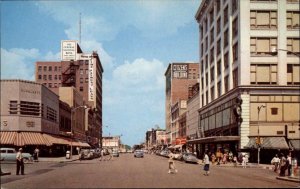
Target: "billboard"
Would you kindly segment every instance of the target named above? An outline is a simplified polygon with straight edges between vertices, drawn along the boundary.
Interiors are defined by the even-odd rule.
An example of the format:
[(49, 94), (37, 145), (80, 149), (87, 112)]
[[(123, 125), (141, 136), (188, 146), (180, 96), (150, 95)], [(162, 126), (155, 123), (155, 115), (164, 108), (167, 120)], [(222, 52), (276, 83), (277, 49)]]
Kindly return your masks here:
[(88, 101), (94, 101), (95, 99), (95, 92), (94, 87), (95, 89), (95, 84), (94, 80), (95, 76), (94, 66), (93, 59), (91, 59), (89, 60), (88, 71), (89, 71), (88, 76)]
[(77, 52), (77, 41), (69, 40), (65, 40), (61, 41), (61, 60), (64, 61), (76, 60)]

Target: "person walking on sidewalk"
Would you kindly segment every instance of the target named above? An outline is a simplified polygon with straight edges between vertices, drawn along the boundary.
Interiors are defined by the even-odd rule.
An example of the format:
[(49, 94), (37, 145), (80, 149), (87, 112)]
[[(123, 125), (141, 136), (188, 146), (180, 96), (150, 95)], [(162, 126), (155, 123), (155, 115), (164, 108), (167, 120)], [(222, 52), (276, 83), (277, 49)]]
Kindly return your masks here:
[(271, 164), (274, 165), (274, 172), (277, 172), (279, 165), (280, 160), (277, 154), (276, 154), (271, 161)]
[(19, 174), (21, 168), (21, 174), (24, 175), (24, 164), (22, 152), (24, 150), (21, 148), (19, 148), (19, 150), (16, 156), (16, 163), (17, 167), (16, 171), (16, 175), (20, 175)]
[(279, 176), (285, 176), (285, 175), (287, 164), (286, 165), (287, 160), (282, 152), (280, 155), (281, 156), (280, 161), (280, 172)]
[(178, 172), (175, 166), (174, 158), (174, 154), (172, 153), (170, 153), (169, 156), (168, 165), (169, 163), (169, 169), (168, 173), (170, 174), (171, 173), (177, 173)]
[(206, 150), (204, 157), (204, 161), (203, 159), (204, 163), (204, 171), (205, 171), (204, 175), (209, 176), (209, 172), (210, 174), (209, 170), (209, 166), (210, 162), (209, 161), (209, 157), (207, 152)]
[(242, 160), (242, 167), (245, 168), (246, 168), (246, 159), (245, 155), (243, 155)]
[(292, 162), (291, 153), (290, 151), (287, 157), (287, 162), (288, 176), (291, 176), (291, 168)]

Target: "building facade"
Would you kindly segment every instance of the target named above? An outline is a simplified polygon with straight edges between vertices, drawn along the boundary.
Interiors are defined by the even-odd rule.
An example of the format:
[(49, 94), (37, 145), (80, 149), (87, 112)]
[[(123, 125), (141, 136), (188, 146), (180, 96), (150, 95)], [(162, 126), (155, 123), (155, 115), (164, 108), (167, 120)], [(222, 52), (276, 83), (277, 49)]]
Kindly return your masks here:
[(199, 25), (200, 45), (200, 89), (199, 96), (200, 100), (198, 138), (187, 141), (192, 144), (198, 145), (202, 152), (207, 149), (213, 152), (219, 149), (236, 153), (241, 150), (248, 150), (251, 154), (251, 160), (256, 162), (259, 158), (257, 152), (258, 148), (262, 148), (262, 161), (269, 162), (270, 157), (281, 151), (300, 148), (293, 143), (299, 142), (299, 111), (300, 107), (299, 90), (300, 79), (299, 72), (300, 68), (299, 59), (299, 1), (286, 0), (288, 1), (272, 0), (268, 1), (248, 0), (241, 1), (235, 0), (230, 1), (226, 0), (214, 1), (203, 0), (195, 16)]
[[(71, 40), (63, 40), (61, 43), (61, 62), (36, 62), (36, 69), (35, 74), (37, 82), (43, 84), (48, 87), (53, 91), (58, 94), (59, 90), (59, 87), (74, 87), (79, 92), (83, 99), (83, 103), (88, 106), (93, 113), (94, 119), (92, 123), (88, 123), (89, 129), (87, 133), (87, 137), (90, 141), (91, 145), (101, 146), (102, 128), (102, 82), (103, 68), (99, 56), (97, 52), (87, 53), (83, 53), (77, 41)], [(75, 106), (71, 106), (71, 108), (76, 108)]]
[(189, 89), (196, 83), (199, 76), (199, 64), (195, 63), (170, 63), (165, 73), (166, 83), (166, 89), (165, 93), (166, 97), (165, 108), (165, 116), (166, 132), (167, 142), (169, 145), (176, 140), (176, 131), (176, 126), (172, 125), (172, 107), (180, 100), (187, 100), (189, 95)]

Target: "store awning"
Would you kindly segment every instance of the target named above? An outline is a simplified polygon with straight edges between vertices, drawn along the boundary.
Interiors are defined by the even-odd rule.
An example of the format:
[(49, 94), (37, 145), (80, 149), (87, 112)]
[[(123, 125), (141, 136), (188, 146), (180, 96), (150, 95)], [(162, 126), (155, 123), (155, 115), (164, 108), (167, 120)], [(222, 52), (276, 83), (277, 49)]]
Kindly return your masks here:
[(168, 149), (174, 149), (175, 145), (171, 145), (173, 146), (169, 146)]
[(1, 144), (8, 145), (22, 146), (27, 145), (43, 145), (50, 146), (51, 144), (48, 140), (44, 138), (42, 134), (37, 132), (25, 132), (7, 131), (1, 131)]
[(193, 144), (208, 143), (219, 142), (234, 141), (238, 141), (240, 140), (240, 136), (211, 136), (213, 137), (208, 137), (196, 139), (188, 140), (187, 143), (189, 144)]
[[(259, 147), (266, 149), (289, 149), (289, 147), (284, 137), (260, 137), (261, 139), (261, 146)], [(256, 139), (256, 137), (250, 137), (249, 140), (248, 144), (244, 147), (247, 148), (257, 148)]]
[(290, 139), (289, 142), (291, 149), (298, 150), (300, 150), (300, 139)]
[(52, 145), (54, 144), (69, 145), (70, 145), (70, 140), (69, 140), (66, 138), (65, 138), (58, 136), (47, 134), (43, 134), (43, 135)]

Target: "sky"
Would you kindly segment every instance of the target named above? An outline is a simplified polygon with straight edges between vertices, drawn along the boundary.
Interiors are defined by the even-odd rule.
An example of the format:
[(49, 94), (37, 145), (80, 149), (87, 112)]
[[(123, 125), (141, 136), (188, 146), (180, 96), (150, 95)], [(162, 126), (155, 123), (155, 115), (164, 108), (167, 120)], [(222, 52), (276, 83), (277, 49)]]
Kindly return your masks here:
[(169, 64), (175, 62), (199, 62), (199, 43), (198, 24), (194, 18), (202, 0), (100, 0), (78, 1), (69, 0), (59, 1), (41, 1), (1, 1), (1, 79), (13, 79), (34, 80), (35, 62), (40, 61), (60, 61), (60, 40), (79, 40), (79, 18), (81, 13), (81, 41), (80, 45), (83, 52), (87, 53), (97, 51), (104, 69), (103, 78), (103, 136), (109, 136), (122, 135), (121, 139), (122, 143), (130, 145), (139, 144), (145, 141), (145, 135), (146, 131), (157, 126), (165, 129), (165, 78), (164, 74)]

